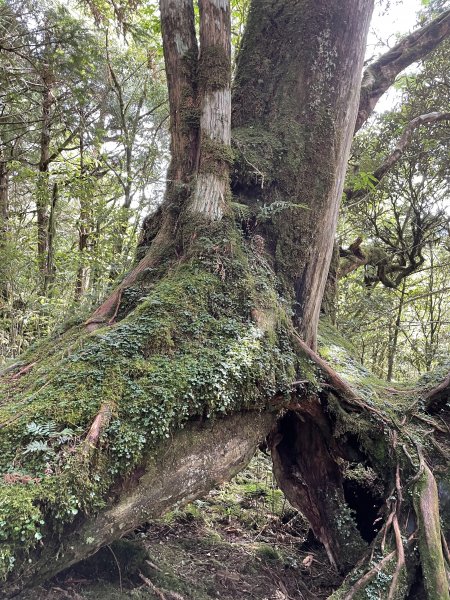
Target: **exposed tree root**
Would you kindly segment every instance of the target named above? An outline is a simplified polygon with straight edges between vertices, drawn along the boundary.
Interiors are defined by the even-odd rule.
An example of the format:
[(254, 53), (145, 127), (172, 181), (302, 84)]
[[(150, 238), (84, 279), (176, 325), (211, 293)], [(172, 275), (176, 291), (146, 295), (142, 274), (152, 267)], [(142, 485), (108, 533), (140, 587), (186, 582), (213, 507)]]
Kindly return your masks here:
[[(343, 598), (342, 600), (351, 600), (355, 597), (358, 592), (362, 590), (373, 580), (376, 575), (380, 572), (394, 559), (397, 554), (397, 549), (387, 555), (361, 577), (350, 589)], [(406, 545), (410, 546), (414, 539), (414, 535), (409, 537)]]
[(110, 423), (113, 412), (113, 408), (110, 403), (104, 403), (101, 407), (90, 428), (83, 444), (83, 454), (89, 454), (92, 449), (96, 447), (102, 434), (107, 428)]
[(173, 224), (169, 214), (166, 218), (162, 225), (160, 230), (153, 241), (150, 249), (135, 267), (113, 291), (95, 311), (85, 323), (85, 325), (88, 331), (94, 331), (106, 323), (114, 323), (120, 308), (123, 291), (130, 287), (137, 282), (144, 272), (155, 266), (170, 244), (168, 240), (172, 240), (173, 234)]
[[(255, 412), (244, 412), (206, 423), (191, 423), (164, 445), (157, 459), (151, 459), (146, 472), (134, 473), (115, 490), (117, 499), (95, 515), (91, 515), (71, 532), (66, 532), (62, 540), (51, 540), (23, 564), (23, 570), (7, 581), (0, 582), (0, 598), (10, 598), (16, 596), (23, 588), (37, 585), (53, 576), (62, 570), (92, 555), (101, 547), (123, 536), (147, 520), (156, 518), (175, 505), (189, 502), (203, 495), (220, 483), (231, 478), (247, 465), (260, 442), (274, 425), (275, 415)], [(97, 425), (92, 432), (94, 438), (100, 421), (108, 414), (105, 409), (100, 419), (100, 412), (94, 421)]]
[(445, 378), (440, 384), (433, 388), (428, 391), (424, 397), (425, 402), (427, 410), (428, 411), (432, 410), (433, 404), (441, 399), (443, 393), (449, 393), (450, 385), (450, 371)]
[(419, 527), (419, 548), (425, 587), (427, 594), (428, 600), (450, 600), (449, 591), (441, 538), (438, 493), (435, 478), (425, 462), (423, 473), (416, 485), (414, 497), (414, 501)]

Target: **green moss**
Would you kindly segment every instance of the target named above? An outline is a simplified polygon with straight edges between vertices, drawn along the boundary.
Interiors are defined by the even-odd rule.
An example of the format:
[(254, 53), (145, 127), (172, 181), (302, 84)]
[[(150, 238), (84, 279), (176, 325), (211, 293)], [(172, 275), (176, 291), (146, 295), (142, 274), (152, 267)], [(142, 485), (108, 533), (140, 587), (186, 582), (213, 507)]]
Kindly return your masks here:
[(200, 88), (204, 90), (220, 90), (230, 86), (231, 80), (231, 58), (222, 46), (211, 46), (203, 49), (200, 56), (198, 74), (198, 83)]
[(200, 126), (201, 111), (194, 94), (194, 89), (190, 87), (183, 87), (181, 95), (181, 119), (185, 134), (194, 129), (198, 129)]
[(231, 147), (218, 141), (203, 135), (201, 142), (201, 153), (200, 172), (205, 173), (213, 173), (228, 178), (229, 168), (234, 159), (234, 154)]
[(277, 550), (277, 549), (270, 545), (265, 543), (261, 543), (255, 550), (255, 555), (259, 558), (265, 561), (277, 561), (281, 559), (280, 553)]
[(194, 105), (186, 103), (182, 107), (182, 121), (185, 127), (185, 130), (188, 131), (192, 129), (198, 129), (200, 126), (201, 110)]
[[(68, 332), (30, 353), (27, 360), (40, 359), (31, 371), (13, 382), (4, 378), (0, 411), (0, 466), (4, 475), (37, 479), (35, 483), (2, 485), (0, 491), (3, 528), (2, 570), (3, 576), (27, 555), (39, 541), (39, 535), (58, 535), (78, 516), (95, 511), (104, 506), (110, 486), (144, 462), (172, 432), (194, 418), (212, 418), (238, 410), (262, 408), (275, 393), (288, 390), (295, 374), (295, 361), (290, 349), (288, 324), (279, 317), (283, 314), (282, 306), (274, 293), (268, 295), (264, 290), (272, 287), (268, 274), (256, 263), (239, 238), (218, 233), (214, 238), (198, 235), (190, 259), (174, 268), (162, 279), (156, 281), (133, 311), (116, 324), (90, 333), (83, 331)], [(101, 407), (106, 403), (112, 408), (113, 416), (93, 460), (87, 459), (80, 450), (83, 436), (79, 433), (87, 430)], [(272, 316), (257, 326), (249, 317), (255, 305)], [(60, 432), (76, 426), (75, 433), (66, 440), (56, 442)], [(35, 423), (38, 431), (52, 431), (46, 436), (30, 437), (30, 423)], [(26, 450), (33, 441), (37, 451), (30, 453)]]
[(279, 161), (284, 155), (283, 146), (280, 139), (267, 128), (257, 127), (255, 124), (247, 127), (233, 129), (232, 136), (232, 143), (235, 153), (234, 169), (232, 175), (232, 179), (239, 182), (239, 185), (246, 185), (251, 186), (255, 184), (264, 186), (269, 184), (277, 178), (277, 165)]

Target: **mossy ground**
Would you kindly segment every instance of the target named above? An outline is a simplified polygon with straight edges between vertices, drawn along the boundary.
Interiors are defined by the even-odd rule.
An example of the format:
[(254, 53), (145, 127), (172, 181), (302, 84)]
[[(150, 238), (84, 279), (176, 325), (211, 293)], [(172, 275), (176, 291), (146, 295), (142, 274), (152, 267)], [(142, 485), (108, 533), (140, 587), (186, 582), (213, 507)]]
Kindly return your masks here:
[(122, 598), (153, 600), (157, 598), (138, 576), (140, 570), (158, 589), (175, 592), (185, 600), (214, 600), (218, 598), (226, 600), (284, 600), (291, 598), (325, 599), (340, 580), (329, 567), (323, 550), (308, 541), (308, 527), (303, 518), (291, 507), (273, 481), (268, 457), (258, 453), (247, 469), (230, 482), (213, 491), (204, 499), (189, 505), (182, 510), (169, 513), (161, 521), (149, 524), (138, 531), (124, 544), (103, 549), (100, 554), (62, 575), (37, 592), (23, 593), (18, 600), (118, 600)]

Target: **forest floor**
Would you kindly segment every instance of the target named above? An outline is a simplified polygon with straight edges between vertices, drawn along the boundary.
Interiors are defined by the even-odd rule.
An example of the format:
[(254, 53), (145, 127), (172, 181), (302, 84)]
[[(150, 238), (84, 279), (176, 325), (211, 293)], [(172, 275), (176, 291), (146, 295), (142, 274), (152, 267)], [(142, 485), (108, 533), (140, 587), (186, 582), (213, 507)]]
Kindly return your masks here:
[(327, 598), (340, 582), (340, 578), (331, 568), (322, 547), (314, 542), (308, 534), (308, 526), (302, 517), (291, 507), (273, 481), (269, 461), (262, 453), (258, 453), (247, 469), (230, 482), (213, 491), (205, 498), (166, 515), (163, 520), (149, 523), (127, 538), (101, 550), (97, 555), (64, 573), (40, 589), (22, 593), (19, 600), (118, 600), (125, 598), (144, 600), (317, 600)]

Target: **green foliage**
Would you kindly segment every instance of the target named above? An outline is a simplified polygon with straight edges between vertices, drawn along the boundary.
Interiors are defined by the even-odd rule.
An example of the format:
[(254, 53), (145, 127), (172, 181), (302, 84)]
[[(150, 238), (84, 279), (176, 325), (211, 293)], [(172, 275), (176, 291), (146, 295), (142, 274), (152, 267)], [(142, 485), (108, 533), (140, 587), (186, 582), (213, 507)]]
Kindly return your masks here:
[[(372, 175), (391, 152), (411, 121), (419, 115), (437, 111), (447, 112), (450, 106), (447, 41), (425, 60), (420, 71), (405, 75), (399, 83), (403, 101), (393, 110), (381, 115), (354, 139), (347, 185), (354, 190), (367, 190), (367, 196), (345, 202), (339, 226), (340, 247), (347, 250), (359, 236), (363, 241), (360, 247), (365, 264), (340, 281), (339, 292), (338, 327), (358, 348), (359, 360), (379, 377), (407, 381), (435, 368), (448, 353), (449, 333), (448, 323), (444, 316), (449, 310), (448, 228), (449, 218), (446, 200), (450, 191), (446, 169), (449, 147), (446, 127), (438, 124), (419, 127), (415, 129), (399, 160), (378, 183)], [(341, 271), (357, 266), (357, 256), (351, 255), (341, 259)]]
[[(152, 207), (160, 191), (155, 182), (166, 167), (166, 88), (161, 66), (161, 43), (154, 23), (159, 22), (156, 5), (147, 4), (133, 22), (140, 22), (139, 42), (129, 37), (126, 44), (113, 30), (106, 30), (107, 15), (99, 29), (90, 18), (54, 2), (31, 3), (27, 0), (11, 0), (1, 6), (3, 44), (11, 50), (0, 56), (0, 81), (5, 94), (2, 131), (0, 138), (0, 160), (7, 172), (8, 206), (5, 223), (1, 222), (0, 265), (0, 363), (23, 352), (35, 339), (50, 333), (57, 324), (69, 319), (82, 319), (91, 306), (102, 298), (113, 280), (133, 263), (139, 226), (144, 214)], [(50, 158), (47, 170), (39, 171), (43, 135), (42, 113), (43, 89), (49, 97), (48, 150)], [(38, 235), (49, 239), (42, 255), (37, 253)], [(36, 212), (37, 203), (41, 207), (44, 221), (39, 235)], [(101, 12), (108, 9), (104, 3), (91, 3)], [(34, 14), (32, 21), (25, 17), (30, 12)]]

